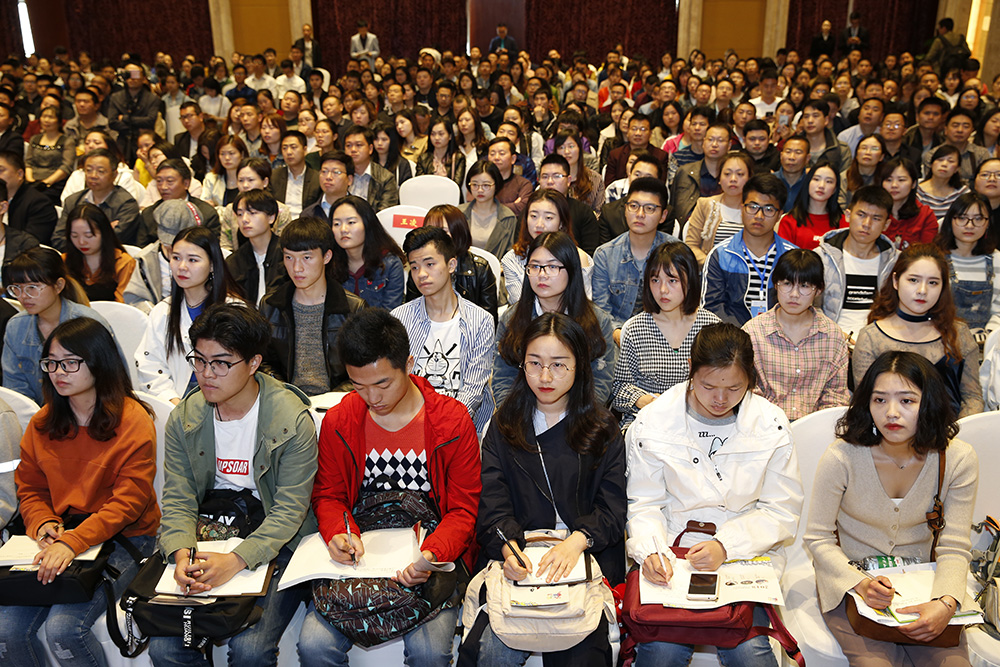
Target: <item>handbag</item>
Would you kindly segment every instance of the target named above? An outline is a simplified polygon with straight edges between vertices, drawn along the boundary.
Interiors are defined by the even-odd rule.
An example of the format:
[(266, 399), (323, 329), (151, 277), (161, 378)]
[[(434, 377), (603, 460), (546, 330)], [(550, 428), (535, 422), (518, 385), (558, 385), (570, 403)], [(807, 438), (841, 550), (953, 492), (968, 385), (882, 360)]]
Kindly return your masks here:
[(997, 570), (1000, 565), (1000, 524), (990, 515), (985, 520), (972, 528), (980, 533), (985, 529), (993, 535), (992, 541), (985, 551), (973, 550), (973, 557), (970, 567), (977, 581), (982, 587), (976, 598), (983, 611), (986, 621), (982, 629), (996, 639), (1000, 639), (1000, 597), (998, 593)]
[[(674, 608), (656, 604), (643, 605), (640, 600), (639, 587), (640, 570), (636, 566), (628, 574), (626, 580), (622, 617), (629, 634), (622, 646), (623, 655), (631, 655), (637, 643), (664, 642), (732, 648), (752, 638), (763, 635), (776, 639), (791, 659), (804, 667), (804, 659), (795, 640), (772, 605), (762, 604), (771, 623), (771, 627), (755, 626), (753, 616), (758, 603), (741, 602), (703, 610)], [(713, 523), (690, 521), (675, 539), (671, 550), (679, 557), (686, 555), (688, 549), (679, 547), (682, 536), (688, 532), (702, 533), (711, 536), (717, 531)]]
[[(603, 618), (609, 623), (615, 623), (614, 601), (611, 590), (604, 579), (598, 563), (589, 554), (583, 553), (586, 575), (585, 581), (565, 585), (568, 592), (566, 601), (560, 604), (541, 606), (518, 606), (511, 602), (519, 587), (504, 575), (502, 561), (490, 561), (486, 568), (473, 577), (468, 588), (463, 609), (463, 626), (468, 629), (460, 647), (458, 667), (477, 664), (481, 637), (488, 626), (505, 645), (516, 650), (554, 652), (572, 648), (594, 632)], [(550, 534), (542, 535), (526, 536), (526, 543), (549, 545), (562, 541), (563, 537)]]
[[(862, 616), (853, 597), (848, 594), (845, 598), (845, 612), (851, 627), (858, 635), (875, 640), (902, 644), (921, 645), (945, 648), (958, 646), (964, 626), (958, 625), (948, 625), (942, 633), (930, 641), (919, 641), (906, 636), (897, 628), (884, 625)], [(946, 460), (945, 451), (941, 450), (939, 456), (937, 491), (935, 495), (932, 510), (926, 513), (926, 521), (933, 534), (930, 558), (933, 563), (936, 556), (936, 549), (941, 531), (945, 525), (941, 496)]]

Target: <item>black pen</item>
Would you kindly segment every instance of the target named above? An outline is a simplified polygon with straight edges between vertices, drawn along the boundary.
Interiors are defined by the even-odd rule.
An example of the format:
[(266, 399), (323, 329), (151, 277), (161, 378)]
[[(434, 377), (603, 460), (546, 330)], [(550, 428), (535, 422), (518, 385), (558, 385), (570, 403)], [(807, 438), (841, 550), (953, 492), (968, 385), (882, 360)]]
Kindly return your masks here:
[(344, 519), (346, 534), (347, 532), (348, 545), (352, 552), (351, 554), (353, 566), (356, 570), (358, 562), (356, 555), (353, 550), (353, 545), (351, 537), (351, 532), (349, 520), (349, 515), (347, 511), (344, 511), (343, 515)]
[[(192, 547), (193, 548), (189, 548), (189, 564), (193, 564), (195, 561), (196, 548)], [(185, 596), (188, 596), (190, 592), (190, 584), (187, 584), (185, 590)]]
[(510, 541), (505, 536), (499, 526), (496, 527), (496, 532), (500, 538), (512, 553), (521, 567), (527, 571), (527, 566), (518, 553)]

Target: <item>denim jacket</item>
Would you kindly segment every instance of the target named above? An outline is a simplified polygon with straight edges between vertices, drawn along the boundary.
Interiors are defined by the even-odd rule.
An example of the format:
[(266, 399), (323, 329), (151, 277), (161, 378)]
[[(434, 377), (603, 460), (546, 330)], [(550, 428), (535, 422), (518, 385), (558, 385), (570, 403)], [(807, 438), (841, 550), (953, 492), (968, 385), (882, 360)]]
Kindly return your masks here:
[[(592, 285), (593, 301), (595, 305), (611, 315), (614, 329), (620, 329), (626, 320), (632, 317), (636, 301), (642, 286), (646, 257), (639, 261), (633, 256), (627, 231), (596, 249), (594, 256), (594, 267), (592, 275)], [(667, 242), (680, 242), (679, 238), (658, 230), (652, 248)]]
[(359, 280), (350, 275), (342, 284), (345, 290), (360, 297), (371, 307), (377, 307), (391, 310), (402, 305), (406, 280), (402, 261), (396, 256), (392, 254), (387, 254), (382, 258), (383, 265), (376, 270), (370, 279), (363, 275)]
[[(39, 330), (37, 316), (22, 311), (10, 319), (5, 332), (2, 356), (3, 386), (30, 398), (40, 405), (44, 404), (42, 389), (42, 372), (39, 366), (44, 340)], [(60, 323), (80, 317), (89, 317), (99, 322), (114, 335), (112, 328), (102, 315), (91, 308), (63, 298), (59, 319)], [(127, 369), (133, 363), (129, 360), (124, 362)], [(124, 358), (119, 345), (119, 354)]]

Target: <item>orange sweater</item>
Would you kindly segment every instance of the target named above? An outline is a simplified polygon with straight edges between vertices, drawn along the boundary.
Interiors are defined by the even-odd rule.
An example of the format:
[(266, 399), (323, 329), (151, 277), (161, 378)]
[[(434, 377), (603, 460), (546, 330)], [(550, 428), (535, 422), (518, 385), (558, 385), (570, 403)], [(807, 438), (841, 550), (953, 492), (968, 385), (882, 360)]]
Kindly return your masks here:
[(34, 416), (21, 441), (21, 462), (15, 473), (17, 492), (28, 535), (35, 536), (44, 522), (61, 519), (64, 514), (91, 514), (78, 527), (65, 533), (61, 540), (77, 554), (121, 532), (124, 536), (155, 535), (159, 526), (160, 513), (153, 487), (156, 465), (155, 453), (156, 437), (153, 420), (137, 402), (126, 398), (123, 418), (112, 440), (103, 442), (93, 439), (86, 428), (80, 429), (76, 437), (63, 440), (54, 440), (34, 427), (50, 408), (46, 405)]

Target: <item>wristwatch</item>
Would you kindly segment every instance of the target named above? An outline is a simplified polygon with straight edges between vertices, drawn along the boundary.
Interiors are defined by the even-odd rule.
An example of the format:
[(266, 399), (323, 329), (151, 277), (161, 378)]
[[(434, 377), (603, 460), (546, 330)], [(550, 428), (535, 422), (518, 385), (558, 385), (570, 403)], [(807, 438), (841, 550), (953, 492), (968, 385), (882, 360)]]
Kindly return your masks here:
[(578, 531), (585, 536), (586, 540), (586, 549), (588, 550), (593, 548), (594, 544), (594, 540), (589, 534), (582, 530)]

